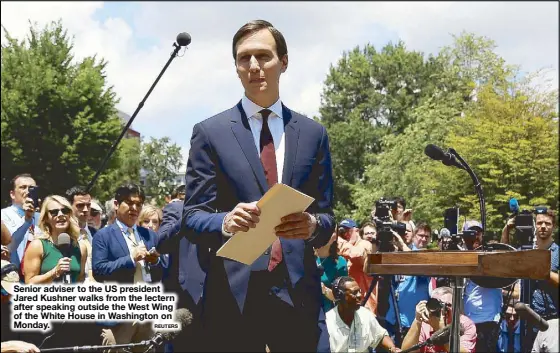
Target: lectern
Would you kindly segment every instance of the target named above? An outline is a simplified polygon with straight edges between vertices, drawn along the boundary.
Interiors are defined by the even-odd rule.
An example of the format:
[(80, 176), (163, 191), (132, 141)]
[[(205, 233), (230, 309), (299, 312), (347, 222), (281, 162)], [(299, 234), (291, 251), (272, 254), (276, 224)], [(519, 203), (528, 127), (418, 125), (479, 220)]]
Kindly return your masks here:
[(372, 276), (379, 275), (406, 275), (429, 276), (445, 276), (453, 278), (453, 317), (451, 325), (450, 344), (451, 352), (459, 352), (459, 339), (460, 315), (462, 306), (464, 283), (465, 278), (487, 277), (515, 278), (541, 280), (549, 279), (550, 273), (550, 267), (551, 255), (549, 250), (536, 249), (532, 250), (484, 252), (478, 251), (422, 251), (378, 253), (369, 255), (364, 265), (364, 272)]

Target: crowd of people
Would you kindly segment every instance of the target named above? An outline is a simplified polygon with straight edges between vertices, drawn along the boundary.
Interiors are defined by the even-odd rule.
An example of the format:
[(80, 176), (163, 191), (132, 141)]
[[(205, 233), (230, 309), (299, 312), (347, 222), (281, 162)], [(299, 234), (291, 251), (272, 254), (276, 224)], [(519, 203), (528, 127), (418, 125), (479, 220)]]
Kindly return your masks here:
[[(373, 207), (371, 219), (360, 225), (350, 218), (336, 222), (333, 210), (333, 179), (328, 134), (321, 124), (285, 107), (279, 96), (279, 79), (288, 67), (288, 49), (283, 35), (267, 21), (257, 20), (243, 25), (233, 37), (232, 50), (236, 71), (246, 93), (235, 106), (194, 126), (184, 186), (177, 187), (162, 210), (148, 203), (141, 187), (132, 183), (115, 186), (113, 199), (101, 204), (83, 187), (73, 186), (63, 195), (50, 195), (40, 202), (32, 191), (37, 184), (30, 174), (15, 175), (10, 192), (12, 205), (2, 210), (2, 352), (38, 352), (39, 348), (102, 345), (128, 344), (149, 339), (155, 334), (150, 323), (105, 321), (57, 324), (48, 336), (10, 331), (11, 299), (14, 283), (29, 284), (107, 282), (126, 284), (161, 282), (166, 290), (178, 294), (177, 308), (188, 308), (194, 320), (175, 340), (165, 345), (164, 351), (237, 351), (398, 352), (402, 351), (449, 352), (449, 341), (442, 332), (453, 316), (453, 294), (446, 278), (403, 275), (375, 277), (365, 272), (366, 257), (379, 251), (425, 251), (432, 240), (432, 229), (425, 221), (413, 221), (413, 212), (402, 198), (394, 198), (386, 220), (379, 224), (379, 209)], [(535, 216), (535, 248), (551, 251), (550, 277), (545, 281), (519, 281), (507, 288), (484, 287), (467, 278), (460, 316), (460, 352), (516, 352), (521, 351), (558, 352), (558, 337), (549, 331), (538, 332), (530, 326), (529, 334), (522, 336), (514, 303), (529, 290), (529, 306), (553, 327), (558, 327), (558, 247), (551, 237), (556, 226), (556, 212), (541, 209)], [(256, 227), (262, 214), (257, 201), (278, 182), (310, 196), (315, 200), (306, 211), (283, 215), (274, 229), (276, 240), (250, 266), (215, 254), (232, 236)], [(468, 220), (461, 229), (474, 235), (462, 238), (464, 250), (474, 250), (483, 244), (483, 226), (477, 220)], [(436, 241), (440, 250), (446, 250), (450, 239), (443, 236)], [(70, 251), (62, 253), (60, 245), (69, 243)], [(505, 224), (503, 242), (512, 225)], [(402, 225), (393, 229), (386, 222)]]

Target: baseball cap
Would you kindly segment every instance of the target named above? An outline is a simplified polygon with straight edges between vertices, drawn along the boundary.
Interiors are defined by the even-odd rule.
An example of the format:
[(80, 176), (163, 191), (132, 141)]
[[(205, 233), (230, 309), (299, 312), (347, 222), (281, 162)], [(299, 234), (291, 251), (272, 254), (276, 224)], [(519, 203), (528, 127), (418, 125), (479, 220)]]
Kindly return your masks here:
[(463, 230), (468, 230), (472, 228), (478, 228), (481, 232), (483, 229), (482, 224), (479, 222), (475, 220), (469, 220), (464, 223)]
[(341, 227), (343, 227), (347, 229), (356, 228), (358, 227), (356, 222), (354, 220), (350, 219), (345, 219), (338, 225)]
[(91, 203), (91, 209), (93, 209), (99, 212), (103, 212), (103, 211), (101, 207), (97, 202), (93, 201)]
[(5, 269), (9, 271), (1, 276), (1, 285), (4, 290), (10, 294), (14, 296), (14, 286), (20, 283), (19, 275), (17, 271), (17, 267), (12, 270), (8, 270), (6, 267), (12, 264), (5, 260), (1, 260), (1, 268), (3, 273)]

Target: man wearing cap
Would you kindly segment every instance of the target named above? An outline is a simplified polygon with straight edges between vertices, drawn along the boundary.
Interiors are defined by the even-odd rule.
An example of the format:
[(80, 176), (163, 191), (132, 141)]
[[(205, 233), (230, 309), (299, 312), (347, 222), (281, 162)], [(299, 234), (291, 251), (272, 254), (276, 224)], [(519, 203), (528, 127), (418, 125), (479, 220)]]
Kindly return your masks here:
[[(372, 278), (364, 273), (364, 262), (368, 254), (370, 254), (374, 251), (372, 243), (364, 240), (360, 237), (358, 225), (353, 219), (346, 219), (339, 223), (337, 244), (338, 248), (338, 253), (346, 259), (348, 263), (348, 272), (349, 276), (355, 279), (364, 295), (368, 291)], [(377, 299), (373, 292), (365, 306), (375, 314), (377, 307)]]
[(91, 230), (92, 227), (96, 231), (100, 229), (101, 227), (103, 210), (98, 200), (93, 199), (91, 202), (91, 206), (90, 213), (88, 220), (88, 225)]
[[(450, 324), (453, 316), (452, 304), (453, 296), (453, 290), (449, 287), (438, 287), (432, 293), (430, 297), (439, 301), (440, 310), (432, 311), (428, 310), (427, 301), (424, 300), (419, 302), (416, 307), (416, 315), (411, 327), (403, 341), (402, 350), (406, 350), (417, 344), (422, 343), (432, 336), (434, 332)], [(477, 337), (477, 331), (475, 325), (467, 316), (460, 314), (460, 352), (478, 352), (475, 348)], [(422, 353), (450, 352), (449, 341), (445, 340), (446, 344), (426, 345), (419, 350)], [(496, 348), (495, 346), (492, 352), (495, 352)]]
[(18, 267), (4, 260), (1, 260), (1, 336), (3, 341), (1, 343), (1, 352), (39, 352), (39, 349), (33, 344), (18, 340), (19, 335), (11, 330), (10, 326), (12, 313), (10, 301), (11, 297), (14, 293), (14, 286), (19, 283)]
[[(499, 322), (503, 299), (501, 288), (488, 288), (482, 287), (467, 279), (465, 284), (464, 307), (464, 313), (476, 324), (477, 338), (476, 352), (495, 352), (500, 332)], [(483, 231), (482, 224), (475, 220), (468, 220), (463, 227), (463, 231), (470, 230), (476, 232), (474, 236), (463, 237), (467, 250), (473, 250), (482, 245), (483, 239)]]

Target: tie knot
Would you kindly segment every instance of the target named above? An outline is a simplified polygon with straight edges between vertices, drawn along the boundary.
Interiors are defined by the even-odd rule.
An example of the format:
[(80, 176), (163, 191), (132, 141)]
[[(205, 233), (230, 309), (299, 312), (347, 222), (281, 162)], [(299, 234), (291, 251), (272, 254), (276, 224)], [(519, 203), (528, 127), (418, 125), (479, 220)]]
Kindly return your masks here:
[(260, 113), (264, 121), (266, 121), (271, 113), (272, 112), (268, 109), (264, 109), (260, 111)]
[(133, 228), (129, 228), (128, 227), (127, 232), (129, 235), (134, 235), (134, 231)]

